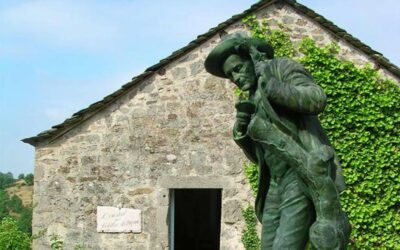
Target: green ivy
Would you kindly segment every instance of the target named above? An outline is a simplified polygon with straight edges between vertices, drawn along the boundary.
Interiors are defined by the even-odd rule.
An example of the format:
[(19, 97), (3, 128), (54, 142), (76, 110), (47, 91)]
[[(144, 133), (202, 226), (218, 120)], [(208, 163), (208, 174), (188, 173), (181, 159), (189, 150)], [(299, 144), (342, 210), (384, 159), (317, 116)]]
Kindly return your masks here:
[(52, 250), (63, 250), (64, 248), (64, 242), (61, 237), (61, 236), (57, 234), (54, 234), (50, 235), (50, 245)]
[(400, 173), (398, 169), (400, 162), (399, 146), (400, 138), (400, 112), (399, 108), (400, 94), (400, 89), (394, 82), (382, 79), (378, 72), (369, 66), (358, 68), (353, 63), (336, 58), (338, 51), (333, 45), (320, 48), (310, 39), (305, 39), (300, 46), (300, 50), (305, 56), (300, 60), (324, 89), (328, 97), (328, 105), (325, 111), (320, 117), (322, 125), (325, 129), (341, 161), (348, 189), (340, 195), (343, 208), (347, 213), (353, 226), (352, 239), (352, 245), (357, 248), (369, 249), (386, 248), (394, 249), (400, 247), (400, 217), (398, 212), (400, 183)]
[(252, 163), (246, 163), (244, 167), (246, 176), (249, 181), (254, 196), (256, 196), (258, 189), (258, 166)]
[(257, 234), (256, 226), (257, 222), (256, 216), (255, 215), (254, 208), (250, 205), (248, 205), (248, 207), (242, 210), (242, 214), (245, 220), (246, 227), (245, 228), (241, 239), (243, 243), (246, 250), (259, 250), (260, 248), (260, 240)]
[[(340, 49), (335, 43), (321, 48), (311, 38), (304, 38), (298, 49), (294, 47), (290, 40), (290, 35), (281, 29), (271, 30), (265, 20), (258, 21), (253, 15), (242, 20), (250, 29), (254, 37), (266, 39), (273, 45), (277, 56), (285, 56), (293, 58), (295, 54), (303, 54), (299, 60), (309, 71), (328, 96), (328, 105), (320, 118), (322, 124), (341, 161), (347, 188), (341, 195), (341, 205), (348, 215), (353, 227), (350, 246), (353, 249), (400, 249), (400, 215), (399, 211), (400, 197), (400, 172), (398, 168), (400, 164), (400, 88), (392, 81), (384, 79), (372, 66), (358, 67), (351, 62), (338, 58)], [(257, 184), (255, 174), (245, 168), (252, 190)], [(246, 239), (254, 239), (254, 243), (245, 242), (245, 247), (256, 244), (259, 240), (252, 236)], [(246, 229), (252, 224), (246, 220)]]
[[(257, 19), (254, 15), (250, 15), (242, 20), (243, 23), (247, 25), (250, 29), (251, 33), (253, 37), (261, 39), (265, 39), (271, 44), (274, 49), (274, 53), (275, 57), (294, 57), (295, 53), (295, 50), (289, 35), (281, 30), (271, 30), (267, 23), (266, 18), (259, 21)], [(283, 28), (282, 24), (279, 24), (280, 27)]]
[[(256, 227), (257, 223), (257, 219), (255, 213), (254, 207), (249, 204), (247, 208), (242, 209), (242, 214), (244, 218), (245, 222), (245, 228), (242, 237), (242, 241), (246, 250), (256, 250), (260, 249), (260, 240), (258, 236)], [(246, 163), (244, 166), (245, 174), (249, 182), (254, 196), (257, 194), (258, 186), (258, 166), (252, 163)]]

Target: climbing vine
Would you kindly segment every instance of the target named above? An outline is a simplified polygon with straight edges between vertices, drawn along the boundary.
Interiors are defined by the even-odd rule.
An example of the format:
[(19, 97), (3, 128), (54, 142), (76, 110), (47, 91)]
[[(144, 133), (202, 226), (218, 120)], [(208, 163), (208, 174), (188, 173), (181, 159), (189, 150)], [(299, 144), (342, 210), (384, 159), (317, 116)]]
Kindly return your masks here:
[[(257, 219), (254, 211), (254, 207), (249, 204), (245, 209), (242, 209), (242, 214), (244, 218), (246, 227), (245, 228), (242, 237), (242, 241), (244, 246), (246, 250), (256, 250), (260, 249), (260, 240), (258, 236), (256, 227), (257, 223)], [(258, 187), (258, 168), (254, 163), (248, 163), (244, 165), (245, 175), (249, 181), (254, 197), (257, 193)]]
[(262, 19), (260, 23), (254, 15), (250, 15), (243, 19), (243, 23), (247, 25), (250, 29), (252, 36), (256, 38), (263, 39), (267, 39), (270, 44), (274, 49), (275, 57), (293, 57), (295, 54), (295, 50), (288, 33), (282, 31), (283, 25), (279, 24), (280, 29), (272, 30), (268, 25), (266, 19)]
[(256, 216), (255, 215), (254, 209), (250, 204), (248, 207), (242, 210), (242, 214), (244, 218), (246, 226), (246, 227), (243, 232), (242, 239), (241, 237), (244, 246), (246, 250), (259, 250), (260, 248), (260, 240), (258, 236), (256, 228), (257, 220)]
[[(340, 48), (334, 44), (322, 47), (318, 46), (311, 38), (305, 38), (296, 49), (290, 40), (290, 35), (281, 29), (271, 30), (265, 20), (258, 21), (255, 16), (250, 16), (242, 20), (250, 29), (254, 37), (266, 39), (272, 44), (276, 52), (275, 56), (284, 56), (292, 58), (296, 55), (303, 55), (297, 60), (304, 65), (313, 76), (315, 80), (324, 90), (328, 98), (328, 104), (325, 110), (319, 117), (323, 126), (341, 161), (347, 188), (341, 195), (341, 203), (344, 210), (348, 215), (352, 226), (350, 247), (354, 249), (400, 249), (400, 215), (399, 211), (400, 197), (400, 171), (398, 170), (400, 162), (400, 88), (392, 81), (384, 79), (372, 66), (358, 67), (351, 62), (338, 58)], [(246, 224), (246, 229), (242, 238), (246, 249), (258, 249), (253, 247), (260, 243), (255, 230), (248, 230), (255, 227), (249, 219), (250, 210), (254, 214), (254, 208), (245, 208), (243, 212)], [(246, 166), (245, 171), (253, 191), (257, 184), (257, 168)], [(250, 244), (249, 239), (253, 240)]]

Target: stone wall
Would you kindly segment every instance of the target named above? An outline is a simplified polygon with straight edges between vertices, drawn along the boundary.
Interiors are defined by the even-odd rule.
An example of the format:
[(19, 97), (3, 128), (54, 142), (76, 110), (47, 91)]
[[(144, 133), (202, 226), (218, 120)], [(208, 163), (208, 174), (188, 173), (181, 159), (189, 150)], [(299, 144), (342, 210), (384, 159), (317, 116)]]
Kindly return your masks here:
[[(242, 172), (242, 167), (245, 157), (231, 139), (231, 129), (234, 119), (234, 103), (233, 84), (212, 76), (205, 72), (202, 61), (219, 39), (215, 38), (186, 55), (139, 85), (105, 110), (99, 113), (51, 144), (39, 145), (36, 150), (35, 187), (34, 201), (36, 205), (34, 212), (33, 224), (35, 233), (42, 229), (47, 229), (47, 235), (56, 234), (60, 235), (69, 250), (81, 242), (89, 249), (164, 249), (168, 244), (168, 232), (167, 217), (169, 188), (222, 188), (221, 249), (242, 249), (241, 238), (243, 225), (241, 207), (253, 202), (251, 193)], [(142, 209), (143, 232), (139, 234), (108, 234), (96, 232), (96, 209), (97, 205)], [(35, 249), (48, 249), (48, 235), (34, 242)]]
[[(49, 235), (54, 234), (61, 236), (68, 250), (80, 245), (88, 249), (165, 249), (168, 245), (168, 222), (169, 188), (222, 188), (221, 249), (243, 249), (241, 237), (244, 224), (240, 209), (254, 201), (242, 169), (245, 157), (231, 139), (231, 130), (234, 120), (234, 105), (233, 84), (205, 73), (203, 65), (205, 57), (221, 38), (215, 36), (199, 47), (172, 63), (137, 86), (113, 104), (51, 143), (43, 143), (36, 148), (33, 230), (36, 235), (41, 230), (47, 230), (44, 236), (34, 241), (34, 249), (49, 249)], [(303, 36), (310, 35), (322, 45), (336, 40), (343, 49), (341, 56), (360, 65), (373, 62), (351, 46), (340, 41), (311, 21), (294, 12), (291, 7), (274, 5), (257, 13), (258, 17), (266, 17), (272, 27), (282, 22), (297, 43)], [(96, 232), (96, 209), (99, 205), (141, 209), (143, 220), (142, 234), (109, 234)], [(225, 30), (229, 33), (246, 28), (240, 22)], [(381, 72), (388, 77), (394, 77), (386, 72)]]

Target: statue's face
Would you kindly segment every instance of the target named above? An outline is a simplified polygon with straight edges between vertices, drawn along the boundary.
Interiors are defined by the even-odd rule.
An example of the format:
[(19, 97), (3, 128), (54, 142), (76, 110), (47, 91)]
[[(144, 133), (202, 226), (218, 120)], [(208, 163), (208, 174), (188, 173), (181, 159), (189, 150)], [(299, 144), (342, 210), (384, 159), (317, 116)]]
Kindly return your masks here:
[(223, 70), (226, 76), (240, 88), (241, 90), (246, 91), (252, 89), (256, 87), (256, 79), (254, 71), (254, 66), (251, 60), (242, 56), (235, 54), (231, 54), (226, 60), (223, 65)]

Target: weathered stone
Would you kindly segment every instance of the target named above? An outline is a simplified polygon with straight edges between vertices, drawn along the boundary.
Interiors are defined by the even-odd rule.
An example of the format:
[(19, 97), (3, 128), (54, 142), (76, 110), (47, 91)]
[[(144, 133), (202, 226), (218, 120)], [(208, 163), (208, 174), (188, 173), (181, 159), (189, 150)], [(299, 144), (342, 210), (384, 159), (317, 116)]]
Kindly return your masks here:
[(80, 177), (79, 180), (81, 182), (92, 181), (97, 180), (97, 177), (93, 177), (92, 176), (88, 177)]
[(139, 195), (146, 195), (151, 193), (154, 192), (154, 189), (150, 188), (138, 188), (133, 190), (129, 191), (128, 190), (128, 194), (132, 196)]
[(190, 67), (191, 75), (195, 75), (199, 73), (204, 69), (204, 64), (203, 66), (204, 62), (201, 60), (200, 60), (196, 62), (191, 64)]
[(238, 164), (238, 162), (243, 162), (244, 160), (244, 159), (243, 155), (236, 154), (235, 156), (233, 153), (235, 151), (230, 152), (226, 152), (226, 156), (230, 156), (226, 158), (226, 163), (227, 165), (225, 169), (225, 174), (230, 175), (236, 175), (242, 172), (243, 170), (243, 164)]
[(174, 163), (175, 163), (177, 159), (176, 155), (172, 154), (168, 154), (166, 157), (167, 161)]
[(78, 163), (78, 157), (74, 156), (70, 156), (72, 157), (67, 157), (66, 162), (67, 166), (68, 165), (76, 166)]
[(50, 159), (49, 158), (41, 160), (42, 163), (48, 165), (55, 165), (59, 162), (58, 161), (57, 159)]
[(101, 194), (107, 191), (103, 186), (98, 183), (89, 183), (89, 184), (86, 189), (88, 193)]
[(152, 93), (155, 88), (153, 84), (145, 84), (141, 86), (140, 91), (144, 93)]
[(322, 41), (326, 38), (324, 36), (320, 35), (314, 35), (313, 38), (314, 40), (318, 41)]
[(236, 196), (239, 192), (239, 190), (235, 188), (230, 188), (232, 189), (224, 189), (224, 190), (223, 194), (224, 198), (232, 198)]
[(84, 137), (84, 140), (91, 144), (98, 143), (100, 139), (100, 136), (97, 134), (90, 134), (92, 135), (88, 135)]
[(274, 18), (269, 18), (267, 21), (268, 25), (272, 27), (274, 27), (278, 26), (279, 22)]
[(95, 157), (91, 156), (83, 156), (81, 159), (81, 163), (82, 165), (86, 165), (95, 163)]
[(48, 149), (44, 148), (46, 149), (37, 149), (36, 152), (36, 157), (39, 159), (43, 157), (44, 156), (51, 155), (54, 151), (54, 149)]
[(190, 53), (188, 54), (183, 56), (179, 61), (180, 62), (187, 62), (192, 61), (198, 57), (198, 54), (196, 53)]
[(149, 105), (157, 103), (158, 100), (156, 99), (154, 100), (150, 100), (146, 102), (146, 105)]
[(168, 117), (169, 120), (176, 120), (178, 116), (175, 114), (169, 114)]
[(294, 19), (295, 21), (294, 17), (290, 16), (284, 16), (282, 20), (283, 23), (286, 24), (290, 24), (294, 23)]
[(195, 170), (197, 174), (204, 175), (211, 174), (212, 170), (211, 166), (207, 165), (206, 158), (206, 154), (202, 152), (192, 151), (190, 154), (190, 164)]
[(62, 190), (62, 186), (60, 182), (61, 181), (54, 180), (56, 181), (52, 181), (48, 186), (47, 189), (50, 191), (61, 192)]
[(67, 177), (66, 180), (70, 182), (75, 183), (76, 182), (76, 178), (72, 177)]
[(303, 34), (307, 32), (307, 29), (303, 28), (296, 28), (295, 31), (296, 32)]
[(223, 88), (225, 81), (224, 79), (219, 78), (212, 76), (211, 76), (207, 78), (204, 84), (204, 88), (207, 90), (215, 92), (217, 94), (218, 94), (222, 91), (221, 90), (223, 91)]
[(65, 174), (69, 173), (70, 171), (70, 167), (66, 166), (60, 166), (58, 170), (58, 172)]
[(307, 23), (307, 21), (302, 18), (300, 18), (296, 20), (296, 25), (300, 26), (301, 27), (306, 25)]
[(186, 68), (178, 67), (174, 69), (173, 68), (172, 73), (173, 77), (177, 80), (180, 80), (186, 77), (187, 76), (187, 72)]
[(237, 222), (241, 220), (242, 219), (242, 215), (241, 211), (240, 202), (237, 200), (229, 200), (223, 204), (223, 220), (225, 223), (232, 224)]

